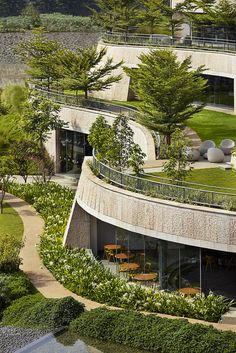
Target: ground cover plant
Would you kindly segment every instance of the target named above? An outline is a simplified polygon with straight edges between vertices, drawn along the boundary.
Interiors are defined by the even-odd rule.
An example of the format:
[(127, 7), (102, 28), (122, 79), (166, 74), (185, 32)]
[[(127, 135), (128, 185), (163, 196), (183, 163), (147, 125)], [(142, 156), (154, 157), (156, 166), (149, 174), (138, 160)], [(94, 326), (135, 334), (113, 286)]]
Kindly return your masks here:
[(2, 312), (12, 301), (20, 298), (23, 296), (35, 293), (36, 291), (34, 287), (32, 285), (28, 278), (23, 272), (19, 271), (11, 273), (1, 272), (0, 273), (0, 317), (2, 313)]
[(53, 329), (66, 326), (81, 313), (84, 311), (83, 305), (71, 297), (67, 297), (59, 299), (44, 298), (41, 294), (37, 294), (33, 295), (26, 295), (14, 301), (3, 313), (2, 324), (9, 326), (22, 327), (38, 329)]
[(74, 196), (72, 191), (68, 189), (53, 183), (30, 184), (22, 185), (12, 183), (8, 191), (24, 199), (28, 202), (32, 204), (45, 220), (45, 231), (41, 238), (40, 253), (44, 263), (54, 276), (59, 281), (66, 287), (79, 295), (83, 296), (95, 301), (124, 308), (149, 311), (196, 318), (211, 321), (218, 321), (223, 313), (226, 312), (231, 304), (228, 300), (221, 296), (216, 296), (211, 293), (208, 295), (196, 296), (193, 298), (185, 297), (175, 293), (170, 293), (152, 288), (144, 288), (139, 285), (129, 284), (125, 279), (121, 279), (113, 275), (110, 271), (106, 269), (85, 249), (71, 249), (62, 246), (62, 239), (67, 222), (72, 202)]
[(199, 324), (189, 324), (187, 320), (179, 319), (174, 320), (157, 317), (153, 315), (149, 315), (145, 316), (139, 313), (130, 311), (111, 311), (105, 308), (99, 308), (83, 314), (73, 321), (70, 326), (71, 330), (85, 336), (87, 336), (130, 346), (156, 352), (165, 353), (231, 353), (236, 351), (236, 334), (232, 332), (223, 332), (210, 327)]
[(1, 223), (0, 232), (0, 238), (4, 235), (10, 235), (15, 236), (16, 240), (21, 240), (23, 235), (23, 224), (21, 219), (17, 212), (11, 207), (6, 203), (4, 203), (4, 210), (3, 214), (0, 214), (0, 225)]

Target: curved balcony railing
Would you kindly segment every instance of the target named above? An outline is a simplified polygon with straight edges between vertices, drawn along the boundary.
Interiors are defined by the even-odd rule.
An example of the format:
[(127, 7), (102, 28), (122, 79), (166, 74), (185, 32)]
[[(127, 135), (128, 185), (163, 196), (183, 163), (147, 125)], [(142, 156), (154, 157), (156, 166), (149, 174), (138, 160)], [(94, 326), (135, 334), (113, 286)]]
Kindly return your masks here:
[[(116, 170), (101, 162), (93, 155), (93, 168), (100, 177), (104, 178), (113, 184), (123, 189), (143, 194), (148, 196), (185, 203), (232, 210), (236, 210), (236, 189), (224, 188), (228, 192), (219, 192), (217, 187), (201, 185), (207, 189), (200, 189), (200, 184), (187, 183), (188, 186), (168, 183), (168, 178), (165, 182), (149, 180), (150, 175), (141, 174), (139, 177), (122, 172)], [(206, 190), (211, 189), (213, 190)]]
[(103, 112), (107, 112), (115, 114), (123, 114), (127, 115), (130, 119), (135, 120), (136, 109), (133, 107), (128, 107), (111, 103), (97, 99), (86, 99), (79, 96), (66, 94), (62, 92), (58, 92), (51, 90), (47, 90), (42, 88), (38, 86), (35, 86), (36, 91), (40, 93), (43, 96), (48, 98), (57, 103), (75, 107), (80, 107), (92, 110), (98, 110)]
[(103, 33), (102, 39), (104, 43), (121, 44), (129, 45), (150, 46), (172, 47), (179, 48), (198, 48), (206, 50), (222, 51), (231, 52), (236, 52), (236, 41), (217, 39), (197, 37), (171, 37), (166, 35), (156, 34), (146, 34), (120, 33), (115, 32), (111, 33)]

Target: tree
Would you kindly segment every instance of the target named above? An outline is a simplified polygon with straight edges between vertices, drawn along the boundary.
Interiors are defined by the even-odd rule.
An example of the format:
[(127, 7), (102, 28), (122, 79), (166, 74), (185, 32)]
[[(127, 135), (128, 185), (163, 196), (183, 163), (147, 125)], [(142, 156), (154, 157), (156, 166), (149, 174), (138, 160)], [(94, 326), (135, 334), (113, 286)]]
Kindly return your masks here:
[(119, 67), (122, 63), (113, 64), (113, 59), (108, 57), (106, 61), (103, 65), (101, 62), (104, 56), (106, 55), (107, 49), (103, 48), (99, 51), (97, 51), (96, 47), (89, 47), (91, 48), (79, 49), (78, 48), (77, 52), (73, 52), (67, 49), (64, 54), (61, 58), (61, 62), (62, 68), (63, 78), (61, 81), (63, 87), (77, 92), (80, 90), (84, 91), (84, 95), (86, 100), (88, 97), (88, 92), (104, 90), (110, 87), (113, 83), (118, 82), (121, 78), (121, 74), (115, 75), (110, 74)]
[(30, 1), (28, 1), (26, 5), (23, 9), (21, 14), (29, 21), (28, 29), (32, 29), (33, 28), (38, 27), (41, 25), (41, 21), (40, 17), (39, 12), (34, 4)]
[(140, 0), (140, 8), (138, 12), (138, 17), (140, 26), (148, 26), (150, 33), (154, 33), (154, 31), (155, 27), (161, 23), (163, 19), (161, 12), (160, 5), (160, 1), (162, 0)]
[(180, 129), (176, 129), (172, 136), (172, 141), (167, 150), (167, 155), (168, 161), (164, 163), (163, 170), (172, 181), (184, 180), (190, 174), (192, 169), (191, 164), (189, 160), (190, 139), (186, 138), (183, 133)]
[(107, 31), (112, 32), (116, 30), (123, 31), (127, 33), (130, 27), (135, 25), (137, 21), (137, 16), (138, 2), (135, 0), (96, 0), (96, 4), (98, 9), (91, 9), (92, 14), (95, 21), (99, 26), (104, 27)]
[(12, 175), (14, 175), (15, 168), (15, 164), (11, 156), (5, 156), (0, 158), (0, 188), (1, 192), (0, 199), (0, 212), (2, 215), (3, 211), (3, 205), (7, 188), (10, 182)]
[(165, 18), (165, 25), (168, 29), (169, 30), (172, 37), (173, 38), (175, 37), (176, 33), (180, 30), (182, 26), (185, 21), (183, 14), (184, 14), (185, 7), (188, 6), (189, 2), (188, 0), (178, 3), (174, 6), (172, 6), (172, 2), (170, 6), (167, 4), (165, 0), (161, 0), (160, 4), (160, 8), (161, 12)]
[(7, 109), (14, 113), (21, 113), (23, 106), (24, 103), (28, 97), (28, 90), (26, 87), (18, 85), (8, 85), (2, 92), (1, 97), (1, 101)]
[(58, 104), (56, 104), (49, 99), (42, 97), (39, 94), (33, 93), (30, 100), (25, 103), (24, 107), (24, 111), (23, 130), (30, 134), (30, 135), (39, 145), (40, 150), (43, 150), (43, 145), (49, 137), (51, 131), (65, 127), (68, 124), (61, 120), (58, 115), (60, 107)]
[(165, 136), (167, 144), (170, 144), (171, 138), (171, 134), (178, 128), (183, 129), (187, 120), (202, 109), (205, 104), (194, 105), (192, 101), (200, 101), (207, 84), (207, 82), (201, 75), (204, 70), (202, 65), (195, 70), (191, 69), (191, 57), (186, 58), (183, 62), (179, 62), (175, 53), (169, 50), (154, 50), (146, 54), (141, 54), (139, 58), (141, 62), (136, 69), (124, 68), (125, 72), (132, 78), (132, 86), (137, 96), (142, 102), (139, 108), (139, 114), (138, 119), (140, 123), (152, 130), (157, 131)]
[(48, 91), (51, 86), (57, 82), (61, 77), (60, 57), (63, 53), (63, 49), (60, 44), (56, 41), (50, 40), (47, 39), (44, 31), (41, 27), (33, 31), (34, 36), (27, 41), (21, 43), (18, 48), (18, 52), (24, 62), (28, 68), (27, 72), (31, 78), (30, 80), (32, 83), (47, 87)]
[(143, 160), (145, 156), (141, 149), (138, 145), (133, 142), (133, 132), (128, 123), (128, 118), (121, 114), (115, 118), (114, 122), (111, 127), (107, 123), (103, 116), (98, 117), (94, 124), (91, 126), (88, 141), (96, 151), (99, 159), (103, 160), (113, 167), (119, 170), (124, 170), (131, 167), (136, 175), (142, 171)]
[(36, 165), (35, 159), (38, 153), (38, 148), (37, 144), (33, 141), (29, 140), (20, 140), (22, 141), (17, 141), (12, 144), (9, 150), (9, 153), (12, 157), (13, 162), (15, 163), (16, 169), (16, 174), (19, 174), (23, 179), (26, 184), (29, 175), (37, 173), (37, 163)]
[(94, 149), (95, 150), (97, 159), (102, 160), (106, 159), (106, 156), (108, 151), (109, 145), (108, 147), (108, 142), (110, 139), (111, 132), (111, 128), (108, 124), (103, 116), (98, 116), (96, 120), (92, 125), (90, 128), (88, 137), (88, 141), (89, 143)]

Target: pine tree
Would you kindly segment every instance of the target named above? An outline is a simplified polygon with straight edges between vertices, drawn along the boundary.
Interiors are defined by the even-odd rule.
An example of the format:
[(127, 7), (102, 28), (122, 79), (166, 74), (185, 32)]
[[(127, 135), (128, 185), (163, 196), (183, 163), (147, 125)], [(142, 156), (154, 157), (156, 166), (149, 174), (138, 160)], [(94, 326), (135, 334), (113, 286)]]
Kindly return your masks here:
[(178, 61), (175, 53), (169, 50), (154, 50), (146, 54), (141, 54), (139, 58), (141, 62), (136, 69), (125, 68), (125, 72), (132, 78), (132, 86), (137, 96), (142, 102), (139, 108), (140, 113), (138, 118), (140, 123), (152, 130), (157, 131), (165, 135), (167, 143), (170, 144), (171, 134), (178, 128), (184, 128), (187, 120), (194, 114), (202, 109), (203, 104), (197, 105), (193, 105), (193, 101), (200, 101), (207, 84), (207, 82), (201, 75), (204, 70), (202, 66), (195, 70), (192, 70), (190, 57), (186, 58), (182, 63)]
[(67, 49), (61, 57), (61, 63), (63, 78), (61, 82), (64, 88), (76, 91), (77, 92), (80, 90), (84, 91), (84, 95), (86, 100), (88, 97), (88, 93), (94, 91), (98, 91), (106, 89), (110, 87), (113, 83), (118, 82), (121, 78), (121, 74), (115, 75), (110, 74), (119, 67), (122, 63), (113, 64), (113, 58), (107, 58), (106, 62), (102, 64), (102, 60), (106, 53), (106, 48), (103, 48), (99, 51), (97, 51), (96, 47), (89, 47), (91, 48), (79, 49), (78, 48), (77, 52), (73, 52)]

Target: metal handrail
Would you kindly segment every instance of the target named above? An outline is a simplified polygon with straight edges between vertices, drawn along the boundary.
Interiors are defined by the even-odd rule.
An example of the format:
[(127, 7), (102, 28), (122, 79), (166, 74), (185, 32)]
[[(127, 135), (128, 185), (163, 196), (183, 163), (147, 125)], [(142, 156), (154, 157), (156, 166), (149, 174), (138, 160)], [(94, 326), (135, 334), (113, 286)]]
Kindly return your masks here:
[(91, 110), (98, 110), (104, 112), (108, 112), (114, 114), (124, 114), (128, 116), (131, 120), (135, 120), (135, 115), (138, 111), (134, 108), (128, 107), (120, 105), (117, 105), (113, 103), (108, 103), (102, 100), (98, 99), (86, 99), (79, 96), (71, 95), (56, 91), (43, 89), (43, 87), (35, 86), (36, 91), (41, 93), (44, 96), (52, 100), (57, 103), (64, 104), (71, 106), (80, 107), (85, 108)]
[(93, 154), (93, 167), (100, 177), (106, 178), (110, 182), (115, 185), (124, 189), (154, 197), (186, 203), (200, 205), (217, 208), (223, 208), (235, 210), (236, 208), (236, 194), (232, 193), (226, 193), (193, 188), (179, 185), (148, 180), (143, 173), (140, 177), (131, 175), (114, 169), (99, 160)]
[(236, 41), (209, 38), (199, 37), (173, 37), (165, 35), (159, 34), (139, 34), (131, 33), (107, 32), (102, 35), (102, 39), (105, 43), (122, 44), (130, 45), (155, 46), (167, 47), (186, 48), (200, 48), (206, 50), (220, 51), (227, 52), (236, 52)]

